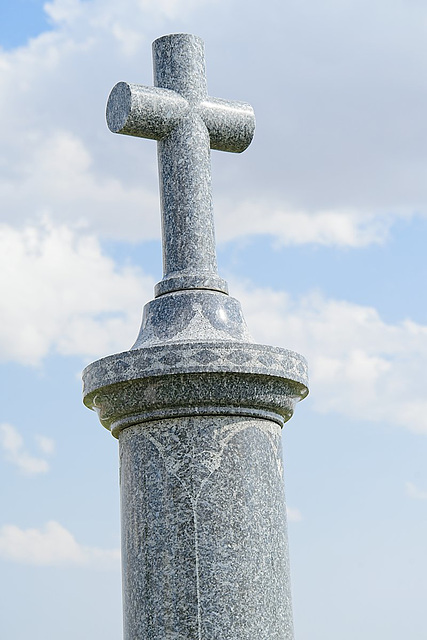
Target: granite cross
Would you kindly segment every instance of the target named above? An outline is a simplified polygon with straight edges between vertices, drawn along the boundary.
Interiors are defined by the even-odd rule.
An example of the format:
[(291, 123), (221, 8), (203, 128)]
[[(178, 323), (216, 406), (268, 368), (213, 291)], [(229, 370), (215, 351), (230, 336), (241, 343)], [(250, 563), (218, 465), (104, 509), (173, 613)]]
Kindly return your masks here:
[(252, 107), (246, 103), (208, 97), (203, 41), (194, 35), (172, 34), (157, 39), (153, 44), (154, 74), (155, 88), (120, 82), (112, 89), (107, 105), (107, 123), (112, 132), (157, 140), (162, 218), (163, 256), (163, 280), (156, 286), (156, 296), (180, 289), (210, 289), (227, 292), (226, 282), (219, 277), (217, 272), (211, 187), (210, 148), (230, 152), (243, 152), (251, 142), (255, 127), (255, 119)]

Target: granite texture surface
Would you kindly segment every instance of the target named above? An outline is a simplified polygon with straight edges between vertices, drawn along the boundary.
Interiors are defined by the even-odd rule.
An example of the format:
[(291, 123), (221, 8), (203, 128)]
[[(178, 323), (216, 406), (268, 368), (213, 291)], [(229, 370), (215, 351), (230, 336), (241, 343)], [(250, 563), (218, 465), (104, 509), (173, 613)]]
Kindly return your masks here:
[(120, 433), (120, 461), (122, 528), (122, 545), (125, 640), (289, 640), (293, 638), (280, 427), (269, 420), (207, 416), (197, 418), (187, 417), (151, 422), (127, 428)]
[(177, 372), (171, 375), (140, 378), (98, 389), (86, 400), (86, 404), (97, 411), (101, 424), (110, 430), (116, 438), (121, 430), (133, 424), (153, 420), (185, 415), (235, 415), (261, 417), (270, 419), (282, 426), (293, 414), (295, 403), (306, 394), (306, 386), (278, 377), (228, 372), (211, 373), (183, 374)]
[(150, 347), (159, 344), (194, 341), (195, 337), (199, 341), (230, 341), (253, 342), (244, 319), (240, 304), (236, 299), (222, 293), (206, 290), (189, 290), (173, 292), (159, 297), (145, 305), (140, 332), (136, 341), (132, 348)]
[(156, 40), (153, 45), (155, 88), (120, 82), (111, 92), (107, 107), (107, 123), (113, 132), (157, 140), (162, 214), (164, 277), (155, 289), (155, 298), (145, 305), (140, 332), (132, 348), (91, 363), (83, 373), (83, 398), (86, 406), (96, 411), (102, 424), (119, 440), (122, 524), (123, 587), (125, 640), (289, 640), (293, 639), (280, 429), (293, 413), (295, 404), (308, 394), (307, 366), (303, 357), (293, 351), (256, 344), (249, 333), (238, 301), (228, 295), (227, 284), (217, 273), (211, 191), (210, 148), (241, 153), (251, 142), (255, 123), (252, 109), (248, 104), (208, 97), (202, 40), (188, 34), (173, 34)]
[(106, 357), (91, 364), (84, 370), (84, 397), (89, 405), (94, 392), (102, 388), (118, 383), (136, 380), (140, 378), (174, 375), (180, 373), (211, 373), (224, 372), (254, 374), (277, 377), (292, 382), (301, 389), (299, 396), (302, 400), (307, 394), (307, 365), (305, 360), (295, 352), (280, 348), (254, 344), (219, 342), (202, 342), (194, 341), (181, 344), (168, 344), (132, 350)]
[(116, 436), (125, 427), (155, 419), (163, 419), (184, 415), (238, 415), (269, 418), (282, 425), (292, 416), (295, 403), (307, 396), (307, 364), (302, 356), (289, 350), (255, 344), (249, 334), (238, 301), (223, 293), (205, 290), (189, 290), (166, 294), (150, 302), (145, 306), (141, 328), (137, 339), (131, 350), (104, 358), (89, 365), (83, 373), (85, 404), (98, 412), (100, 422)]
[(155, 88), (120, 82), (112, 89), (107, 105), (107, 124), (112, 132), (157, 140), (163, 236), (163, 256), (164, 278), (156, 287), (156, 296), (172, 291), (184, 289), (213, 289), (227, 293), (227, 284), (217, 275), (211, 182), (210, 148), (233, 152), (243, 152), (252, 141), (255, 125), (253, 109), (246, 103), (212, 98), (208, 95), (203, 41), (196, 36), (185, 34), (172, 34), (158, 39), (153, 44), (154, 76)]

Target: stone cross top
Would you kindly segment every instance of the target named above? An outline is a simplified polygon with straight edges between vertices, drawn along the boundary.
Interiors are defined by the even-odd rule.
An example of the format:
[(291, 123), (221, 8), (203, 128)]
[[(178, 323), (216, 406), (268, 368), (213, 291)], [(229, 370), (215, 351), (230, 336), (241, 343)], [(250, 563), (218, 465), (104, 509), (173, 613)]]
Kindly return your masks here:
[(156, 286), (156, 296), (182, 289), (211, 289), (227, 293), (227, 283), (217, 275), (211, 184), (210, 148), (238, 153), (244, 151), (251, 142), (255, 127), (255, 119), (252, 107), (245, 103), (208, 97), (203, 41), (194, 35), (172, 34), (159, 38), (153, 43), (154, 75), (155, 88), (121, 82), (112, 89), (107, 106), (107, 123), (112, 132), (157, 140), (162, 217), (163, 253), (163, 280)]

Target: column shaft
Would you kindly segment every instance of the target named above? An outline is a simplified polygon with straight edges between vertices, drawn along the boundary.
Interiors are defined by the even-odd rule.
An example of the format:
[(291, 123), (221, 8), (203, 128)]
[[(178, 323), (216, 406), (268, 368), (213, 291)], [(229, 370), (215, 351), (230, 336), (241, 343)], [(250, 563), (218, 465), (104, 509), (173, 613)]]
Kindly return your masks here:
[(122, 518), (123, 590), (125, 640), (293, 640), (290, 591), (280, 427), (274, 421), (234, 416), (197, 416), (154, 421), (126, 428), (119, 435)]

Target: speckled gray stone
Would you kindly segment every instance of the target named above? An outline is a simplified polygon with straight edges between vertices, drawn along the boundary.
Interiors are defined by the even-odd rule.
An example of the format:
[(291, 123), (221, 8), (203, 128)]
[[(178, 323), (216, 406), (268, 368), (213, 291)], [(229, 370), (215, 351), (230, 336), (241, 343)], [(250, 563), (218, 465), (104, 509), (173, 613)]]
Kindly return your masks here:
[(251, 106), (243, 102), (229, 101), (208, 97), (203, 42), (196, 36), (185, 34), (174, 34), (161, 37), (153, 43), (154, 73), (155, 88), (120, 82), (112, 89), (107, 105), (107, 123), (112, 132), (158, 140), (158, 155), (163, 232), (163, 256), (164, 278), (156, 287), (156, 296), (170, 291), (193, 288), (215, 289), (227, 293), (227, 285), (217, 274), (211, 186), (210, 148), (234, 152), (243, 152), (251, 142), (255, 126), (254, 114)]
[(157, 139), (162, 213), (164, 277), (155, 289), (156, 297), (145, 305), (140, 332), (132, 349), (93, 362), (83, 373), (84, 404), (97, 412), (101, 423), (119, 440), (122, 525), (124, 640), (293, 640), (280, 428), (292, 415), (296, 403), (307, 395), (307, 366), (303, 356), (285, 349), (256, 344), (248, 331), (239, 302), (228, 295), (227, 285), (217, 274), (210, 179), (210, 148), (240, 153), (250, 144), (254, 129), (254, 115), (250, 105), (208, 97), (202, 40), (192, 35), (177, 34), (162, 37), (153, 44), (155, 88), (119, 82), (111, 92), (107, 108), (107, 121), (112, 132)]
[(186, 417), (135, 425), (120, 432), (122, 528), (124, 575), (125, 638), (140, 639), (212, 640), (277, 640), (292, 637), (292, 624), (280, 427), (269, 420), (208, 416), (200, 418)]

